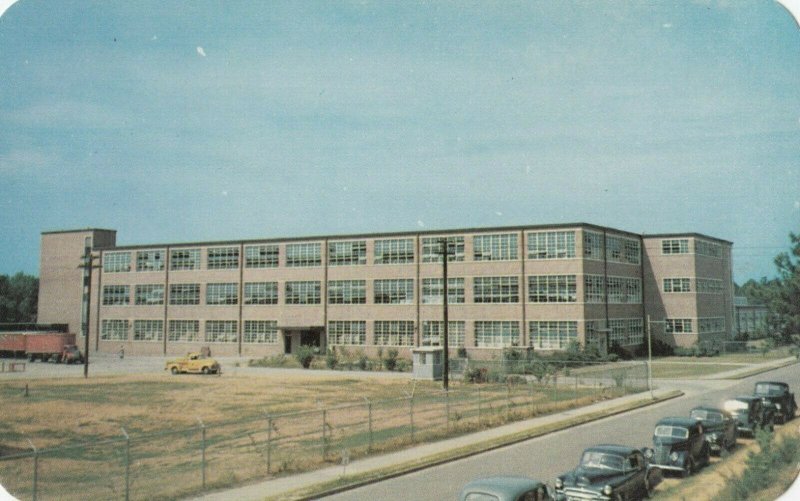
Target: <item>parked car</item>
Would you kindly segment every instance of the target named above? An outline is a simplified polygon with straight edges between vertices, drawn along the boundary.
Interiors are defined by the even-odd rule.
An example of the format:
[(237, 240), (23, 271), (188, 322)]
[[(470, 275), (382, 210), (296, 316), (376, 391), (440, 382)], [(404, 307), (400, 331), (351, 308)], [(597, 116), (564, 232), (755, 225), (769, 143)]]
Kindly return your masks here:
[(82, 354), (76, 345), (65, 345), (62, 351), (57, 360), (58, 363), (67, 363), (65, 364), (81, 363), (83, 362), (83, 358)]
[(775, 406), (775, 423), (782, 424), (794, 418), (797, 407), (794, 395), (790, 390), (788, 384), (784, 382), (765, 381), (755, 383), (754, 390), (754, 395), (762, 398), (762, 400), (768, 401)]
[(201, 353), (190, 353), (183, 357), (167, 361), (164, 369), (169, 371), (174, 375), (180, 373), (221, 374), (221, 366), (216, 360)]
[(747, 433), (753, 436), (760, 429), (772, 430), (774, 425), (774, 415), (775, 407), (771, 402), (765, 401), (760, 397), (753, 395), (747, 396), (739, 396), (725, 401), (723, 406), (737, 421), (737, 429), (739, 433)]
[(653, 442), (654, 448), (645, 448), (645, 455), (651, 464), (665, 470), (677, 472), (684, 476), (690, 476), (699, 468), (708, 464), (710, 456), (710, 447), (706, 440), (702, 422), (689, 417), (666, 417), (658, 421), (654, 429)]
[(710, 453), (719, 454), (724, 450), (730, 450), (735, 447), (738, 434), (737, 427), (737, 422), (730, 413), (722, 409), (711, 407), (700, 406), (693, 408), (690, 412), (690, 417), (698, 420), (702, 423), (704, 430), (705, 438), (709, 445)]
[(550, 501), (554, 499), (549, 489), (543, 482), (525, 477), (515, 476), (499, 476), (474, 480), (465, 485), (459, 496), (459, 501)]
[(621, 445), (598, 445), (586, 449), (581, 456), (580, 464), (573, 470), (557, 477), (555, 481), (555, 492), (557, 500), (636, 500), (649, 497), (655, 487), (661, 481), (661, 472), (657, 469), (649, 468), (648, 462), (641, 451), (635, 448)]

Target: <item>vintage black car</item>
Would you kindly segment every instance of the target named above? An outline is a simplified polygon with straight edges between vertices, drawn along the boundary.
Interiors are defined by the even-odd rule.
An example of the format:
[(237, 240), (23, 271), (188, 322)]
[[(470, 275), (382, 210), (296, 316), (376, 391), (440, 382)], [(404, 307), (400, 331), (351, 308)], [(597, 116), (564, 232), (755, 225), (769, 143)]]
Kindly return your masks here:
[(702, 423), (704, 430), (705, 438), (709, 445), (710, 452), (714, 454), (721, 454), (723, 450), (729, 451), (735, 447), (738, 434), (737, 426), (737, 422), (730, 413), (722, 409), (712, 407), (701, 406), (693, 408), (690, 412), (690, 417), (698, 420)]
[(511, 476), (499, 476), (474, 480), (465, 485), (459, 496), (459, 501), (552, 501), (551, 493), (547, 486), (542, 482), (525, 477)]
[(579, 464), (575, 469), (559, 476), (555, 481), (556, 500), (636, 500), (649, 496), (654, 488), (661, 480), (661, 473), (656, 469), (650, 469), (646, 459), (640, 450), (628, 446), (618, 445), (598, 445), (584, 450)]
[(684, 476), (692, 475), (697, 469), (708, 464), (710, 456), (710, 448), (705, 438), (703, 423), (690, 417), (668, 417), (660, 419), (655, 427), (653, 438), (654, 448), (645, 448), (645, 455), (652, 465), (664, 470), (677, 472)]
[(759, 429), (765, 429), (771, 431), (774, 426), (774, 415), (775, 407), (771, 402), (765, 401), (760, 397), (753, 395), (747, 396), (739, 396), (725, 401), (723, 406), (737, 421), (737, 430), (741, 433), (746, 433), (754, 436)]
[(765, 381), (755, 383), (754, 390), (754, 395), (762, 398), (762, 400), (767, 400), (775, 406), (775, 423), (782, 424), (794, 418), (797, 407), (794, 395), (790, 390), (788, 384), (783, 382)]

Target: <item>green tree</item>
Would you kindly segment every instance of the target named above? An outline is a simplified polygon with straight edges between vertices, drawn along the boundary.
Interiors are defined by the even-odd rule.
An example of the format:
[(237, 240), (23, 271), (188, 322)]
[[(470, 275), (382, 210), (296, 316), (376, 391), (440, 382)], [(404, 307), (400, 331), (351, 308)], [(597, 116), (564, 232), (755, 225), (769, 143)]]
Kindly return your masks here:
[(775, 263), (779, 276), (779, 285), (771, 294), (767, 303), (770, 310), (768, 320), (779, 341), (786, 342), (792, 342), (800, 347), (800, 234), (790, 233), (791, 251), (779, 254), (775, 259)]
[(39, 280), (35, 277), (20, 272), (12, 276), (0, 275), (0, 322), (18, 322), (23, 323), (36, 322), (37, 312)]

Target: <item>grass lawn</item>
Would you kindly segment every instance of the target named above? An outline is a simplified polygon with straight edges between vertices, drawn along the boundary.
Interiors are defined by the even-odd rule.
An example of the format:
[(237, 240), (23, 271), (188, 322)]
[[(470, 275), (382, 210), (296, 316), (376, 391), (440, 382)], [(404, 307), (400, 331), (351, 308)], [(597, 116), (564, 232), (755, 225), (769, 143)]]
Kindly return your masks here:
[(727, 364), (699, 364), (690, 362), (682, 363), (660, 363), (654, 360), (652, 372), (654, 378), (671, 379), (690, 378), (718, 373), (743, 367), (741, 365)]

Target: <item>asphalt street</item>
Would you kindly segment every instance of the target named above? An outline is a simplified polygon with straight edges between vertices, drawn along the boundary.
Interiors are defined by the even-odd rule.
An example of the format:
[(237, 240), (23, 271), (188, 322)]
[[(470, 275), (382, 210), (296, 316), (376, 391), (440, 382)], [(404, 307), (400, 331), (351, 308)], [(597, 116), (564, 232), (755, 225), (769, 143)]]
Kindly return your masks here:
[[(737, 381), (717, 380), (689, 381), (659, 381), (659, 386), (679, 388), (686, 393), (683, 397), (572, 428), (449, 463), (372, 484), (324, 498), (330, 501), (392, 499), (423, 501), (455, 500), (461, 487), (472, 479), (494, 475), (523, 475), (550, 482), (559, 474), (575, 467), (584, 448), (600, 443), (619, 444), (641, 447), (650, 445), (654, 425), (661, 418), (667, 416), (686, 416), (692, 407), (702, 404), (720, 405), (726, 398), (752, 392), (753, 383), (758, 380), (778, 380), (787, 382), (796, 392), (800, 387), (800, 365), (797, 364)], [(789, 425), (796, 426), (800, 421), (800, 417)]]

